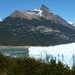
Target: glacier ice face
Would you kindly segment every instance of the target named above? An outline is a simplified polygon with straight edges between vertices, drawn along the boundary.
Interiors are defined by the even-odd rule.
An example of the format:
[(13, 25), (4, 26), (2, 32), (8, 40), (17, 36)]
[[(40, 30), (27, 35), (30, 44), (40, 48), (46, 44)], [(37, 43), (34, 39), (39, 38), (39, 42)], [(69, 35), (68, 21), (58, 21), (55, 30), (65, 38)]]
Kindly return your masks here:
[(68, 65), (70, 68), (74, 65), (75, 65), (75, 43), (69, 43), (71, 44), (66, 44), (54, 46), (44, 47), (39, 47), (35, 46), (37, 47), (33, 46), (32, 48), (32, 45), (29, 49), (29, 56), (32, 57), (36, 58), (37, 59), (42, 59), (46, 61), (48, 61), (53, 58), (54, 59), (56, 59), (57, 64), (59, 60), (60, 61), (64, 64)]

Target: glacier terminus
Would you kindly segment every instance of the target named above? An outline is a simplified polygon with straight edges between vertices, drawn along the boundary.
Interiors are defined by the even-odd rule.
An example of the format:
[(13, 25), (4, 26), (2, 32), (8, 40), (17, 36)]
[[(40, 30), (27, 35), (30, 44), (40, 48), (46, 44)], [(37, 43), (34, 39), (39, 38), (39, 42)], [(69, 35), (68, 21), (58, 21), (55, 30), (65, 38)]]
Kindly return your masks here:
[(46, 61), (50, 61), (52, 58), (56, 60), (57, 64), (60, 60), (63, 64), (70, 66), (68, 67), (72, 68), (70, 67), (75, 66), (75, 43), (69, 43), (71, 44), (66, 44), (54, 46), (50, 46), (46, 47), (48, 46), (44, 47), (36, 46), (31, 46), (29, 49), (29, 56), (34, 58), (37, 59), (41, 59)]

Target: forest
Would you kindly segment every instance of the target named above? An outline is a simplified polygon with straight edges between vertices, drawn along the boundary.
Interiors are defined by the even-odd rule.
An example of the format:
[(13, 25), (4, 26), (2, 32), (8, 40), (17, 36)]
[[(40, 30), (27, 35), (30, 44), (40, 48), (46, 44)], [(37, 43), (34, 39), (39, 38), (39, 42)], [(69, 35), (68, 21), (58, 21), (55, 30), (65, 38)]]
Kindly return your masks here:
[(57, 64), (55, 60), (51, 59), (51, 61), (47, 63), (43, 62), (42, 61), (41, 59), (37, 60), (36, 60), (33, 58), (28, 57), (20, 58), (12, 58), (8, 56), (3, 56), (1, 53), (0, 56), (0, 75), (75, 75), (75, 69), (74, 65), (71, 69), (66, 65), (65, 65), (61, 62), (59, 61)]

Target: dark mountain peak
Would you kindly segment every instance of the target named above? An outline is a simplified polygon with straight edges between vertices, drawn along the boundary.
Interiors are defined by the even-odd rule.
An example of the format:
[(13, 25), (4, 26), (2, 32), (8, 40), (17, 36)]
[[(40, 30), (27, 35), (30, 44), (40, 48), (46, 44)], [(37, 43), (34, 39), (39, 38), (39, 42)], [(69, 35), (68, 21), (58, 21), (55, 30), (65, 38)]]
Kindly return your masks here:
[(45, 16), (49, 15), (50, 11), (48, 7), (46, 7), (43, 3), (40, 9), (44, 12), (41, 13)]
[(41, 9), (48, 9), (48, 7), (47, 7), (43, 4), (42, 3)]
[(50, 12), (49, 8), (47, 7), (43, 4), (42, 3), (41, 10), (45, 11)]

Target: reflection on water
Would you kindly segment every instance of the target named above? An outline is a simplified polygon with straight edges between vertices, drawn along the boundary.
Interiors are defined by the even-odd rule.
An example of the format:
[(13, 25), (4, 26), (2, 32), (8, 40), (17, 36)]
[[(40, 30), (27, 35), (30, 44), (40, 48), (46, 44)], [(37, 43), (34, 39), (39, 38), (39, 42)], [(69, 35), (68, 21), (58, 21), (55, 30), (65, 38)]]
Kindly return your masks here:
[(5, 56), (16, 57), (14, 58), (19, 57), (24, 57), (28, 56), (29, 51), (28, 50), (27, 48), (0, 48), (0, 53), (1, 53)]

